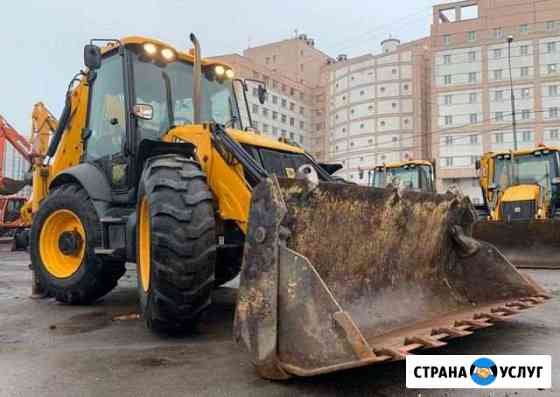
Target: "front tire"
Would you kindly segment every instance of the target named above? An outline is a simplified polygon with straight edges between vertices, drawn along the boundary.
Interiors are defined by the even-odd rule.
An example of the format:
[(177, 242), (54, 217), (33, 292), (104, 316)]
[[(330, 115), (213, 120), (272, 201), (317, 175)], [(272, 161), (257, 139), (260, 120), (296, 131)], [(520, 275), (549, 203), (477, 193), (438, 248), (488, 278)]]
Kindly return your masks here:
[(205, 175), (195, 161), (176, 155), (157, 156), (149, 161), (145, 168), (140, 181), (137, 212), (137, 258), (138, 288), (141, 311), (148, 327), (158, 331), (180, 331), (192, 328), (210, 303), (214, 280), (216, 245), (215, 220), (213, 206), (213, 197), (208, 187)]
[(101, 236), (101, 225), (94, 207), (87, 193), (79, 184), (67, 184), (59, 187), (49, 194), (43, 202), (34, 218), (31, 230), (30, 249), (32, 265), (48, 295), (55, 297), (58, 301), (71, 304), (91, 304), (112, 290), (117, 284), (118, 280), (125, 272), (124, 262), (103, 260), (93, 252)]

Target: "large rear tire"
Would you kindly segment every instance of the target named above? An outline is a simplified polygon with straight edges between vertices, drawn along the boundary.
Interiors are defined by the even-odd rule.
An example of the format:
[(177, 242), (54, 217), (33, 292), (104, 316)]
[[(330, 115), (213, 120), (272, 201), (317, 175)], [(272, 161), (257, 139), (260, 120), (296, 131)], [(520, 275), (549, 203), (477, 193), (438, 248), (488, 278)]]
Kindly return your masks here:
[(141, 311), (147, 325), (156, 331), (173, 332), (191, 329), (211, 302), (211, 293), (213, 288), (216, 250), (216, 240), (213, 198), (206, 181), (206, 176), (195, 161), (176, 155), (165, 155), (149, 160), (142, 175), (139, 187), (137, 215), (137, 250), (138, 288)]
[(67, 184), (57, 188), (42, 202), (39, 210), (34, 218), (31, 230), (30, 249), (32, 265), (48, 295), (55, 297), (58, 301), (71, 304), (88, 304), (94, 302), (112, 290), (125, 271), (124, 262), (103, 260), (93, 250), (101, 239), (101, 225), (94, 207), (87, 193), (79, 184)]

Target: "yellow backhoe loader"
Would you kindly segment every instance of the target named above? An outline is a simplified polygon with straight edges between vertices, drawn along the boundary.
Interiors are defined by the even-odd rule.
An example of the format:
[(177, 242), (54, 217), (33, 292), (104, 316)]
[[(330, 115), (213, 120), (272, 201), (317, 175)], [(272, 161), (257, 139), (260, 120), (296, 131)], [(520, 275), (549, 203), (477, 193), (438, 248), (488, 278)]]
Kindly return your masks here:
[(390, 185), (396, 187), (403, 186), (405, 189), (436, 193), (436, 180), (435, 167), (433, 163), (425, 160), (410, 160), (404, 162), (385, 164), (368, 169), (368, 185), (377, 188), (384, 188)]
[(492, 243), (515, 265), (522, 268), (560, 268), (560, 156), (559, 149), (543, 145), (535, 148), (508, 152), (486, 153), (477, 164), (480, 176), (480, 182), (486, 210), (480, 222), (476, 223), (474, 230), (476, 238)]
[[(462, 197), (364, 187), (335, 182), (326, 170), (302, 149), (244, 130), (234, 89), (247, 90), (247, 81), (236, 80), (229, 66), (202, 59), (197, 37), (190, 35), (195, 50), (183, 53), (160, 41), (137, 36), (110, 41), (102, 49), (93, 42), (84, 47), (85, 71), (72, 80), (66, 96), (66, 104), (49, 147), (47, 160), (34, 168), (32, 210), (31, 259), (43, 289), (60, 301), (75, 304), (93, 302), (111, 290), (125, 271), (124, 261), (136, 262), (141, 313), (149, 327), (165, 329), (192, 327), (210, 303), (212, 289), (241, 273), (234, 328), (237, 340), (246, 345), (261, 376), (282, 379), (401, 359), (414, 349), (443, 346), (448, 339), (463, 336), (546, 300), (545, 291), (519, 272), (492, 247), (469, 237), (474, 217), (470, 203)], [(259, 101), (266, 102), (265, 88), (259, 84)]]

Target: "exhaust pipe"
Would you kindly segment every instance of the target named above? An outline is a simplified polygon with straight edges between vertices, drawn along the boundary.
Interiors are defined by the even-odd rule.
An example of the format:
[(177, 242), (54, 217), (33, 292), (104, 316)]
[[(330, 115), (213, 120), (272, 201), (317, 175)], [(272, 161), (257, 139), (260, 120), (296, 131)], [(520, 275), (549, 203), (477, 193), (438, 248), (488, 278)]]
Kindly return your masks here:
[(199, 42), (194, 33), (190, 33), (190, 39), (194, 47), (194, 54), (193, 77), (193, 124), (200, 124), (201, 120), (202, 91), (201, 83), (202, 71), (202, 62), (200, 46)]

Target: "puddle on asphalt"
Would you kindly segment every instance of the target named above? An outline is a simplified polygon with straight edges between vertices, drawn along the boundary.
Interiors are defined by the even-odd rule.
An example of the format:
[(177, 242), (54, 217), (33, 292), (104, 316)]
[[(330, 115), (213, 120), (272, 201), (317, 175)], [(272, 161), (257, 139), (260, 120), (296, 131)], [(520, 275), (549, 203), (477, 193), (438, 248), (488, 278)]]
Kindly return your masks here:
[(112, 316), (110, 313), (102, 312), (93, 312), (73, 316), (66, 320), (54, 324), (49, 327), (50, 332), (60, 335), (71, 335), (90, 332), (96, 330), (106, 327), (112, 323)]

